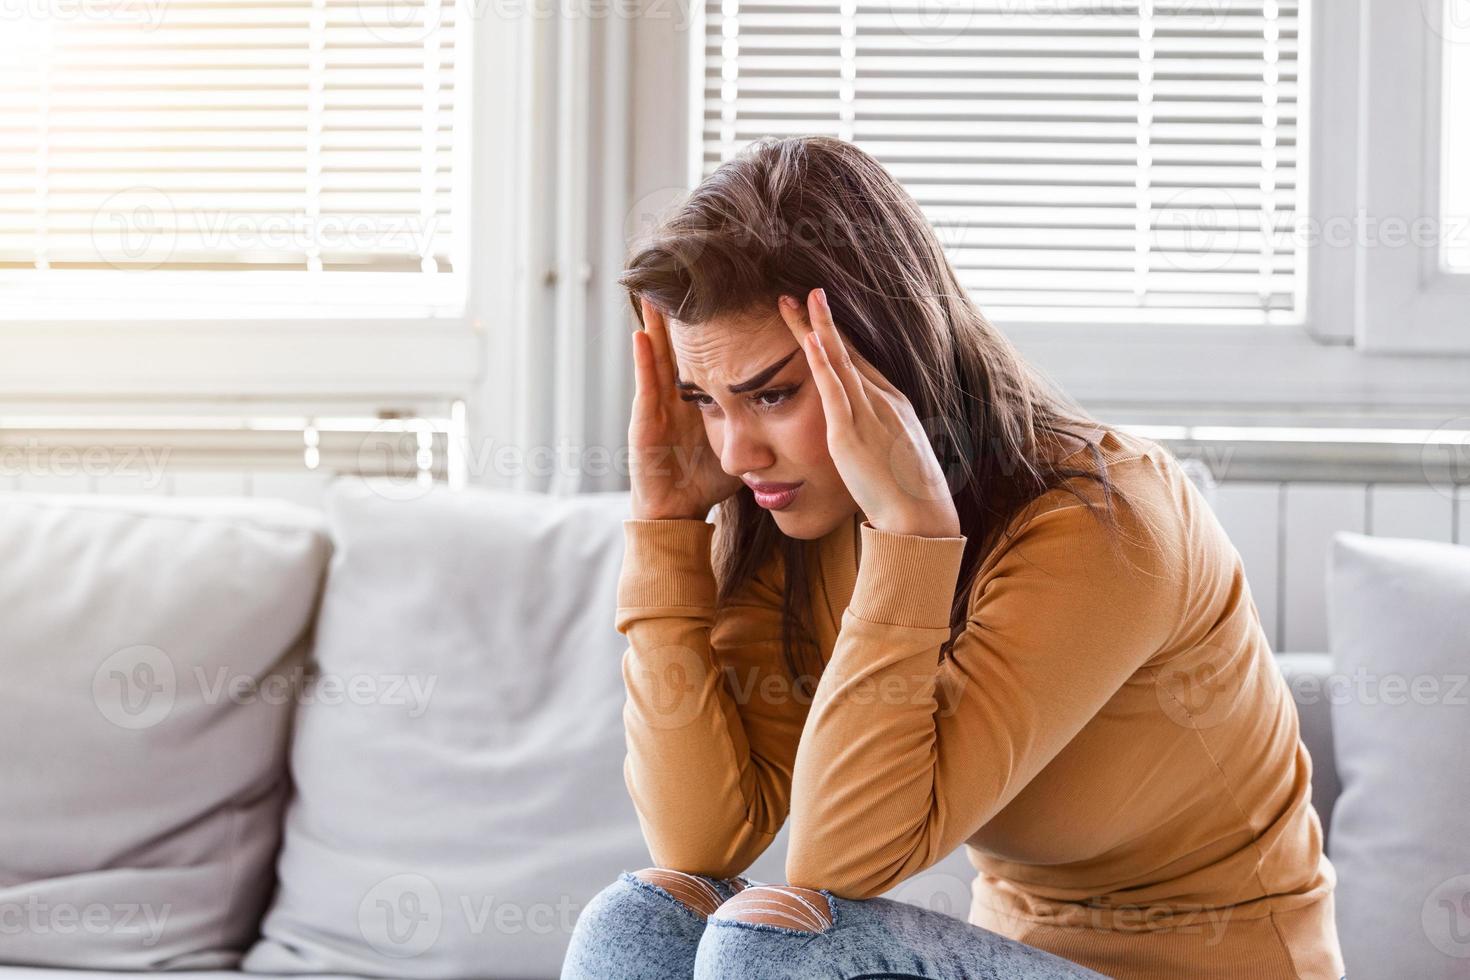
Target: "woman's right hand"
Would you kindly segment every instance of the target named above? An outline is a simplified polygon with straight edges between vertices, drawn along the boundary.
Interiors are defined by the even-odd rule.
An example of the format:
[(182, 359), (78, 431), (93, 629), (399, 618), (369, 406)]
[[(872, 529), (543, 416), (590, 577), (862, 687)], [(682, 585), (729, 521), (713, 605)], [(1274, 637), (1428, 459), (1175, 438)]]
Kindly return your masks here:
[(705, 518), (711, 508), (738, 490), (743, 481), (724, 472), (708, 440), (699, 408), (681, 398), (675, 386), (675, 366), (666, 322), (661, 311), (640, 296), (644, 328), (633, 333), (636, 389), (629, 430), (632, 517), (639, 519)]

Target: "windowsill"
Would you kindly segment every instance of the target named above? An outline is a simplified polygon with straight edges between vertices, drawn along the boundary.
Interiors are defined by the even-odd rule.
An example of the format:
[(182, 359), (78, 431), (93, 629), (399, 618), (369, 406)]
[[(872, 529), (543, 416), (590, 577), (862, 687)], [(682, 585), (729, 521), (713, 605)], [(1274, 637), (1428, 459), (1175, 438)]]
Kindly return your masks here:
[(0, 323), (5, 358), (0, 359), (0, 387), (9, 399), (119, 396), (127, 398), (246, 398), (303, 395), (317, 397), (456, 396), (472, 389), (484, 372), (486, 336), (477, 323), (464, 318), (424, 319), (348, 318), (289, 320), (269, 318), (131, 321), (100, 320)]
[(465, 317), (465, 276), (453, 273), (326, 273), (252, 271), (230, 272), (150, 272), (145, 274), (90, 270), (45, 275), (33, 280), (13, 273), (0, 274), (0, 289), (5, 290), (6, 304), (0, 315), (0, 331), (36, 326), (45, 330), (72, 323), (90, 324), (105, 320), (109, 325), (184, 322), (196, 327), (201, 324), (270, 321), (455, 320)]
[(1031, 363), (1082, 404), (1127, 404), (1139, 407), (1208, 409), (1216, 414), (1245, 410), (1278, 411), (1287, 416), (1309, 411), (1355, 413), (1362, 418), (1420, 408), (1435, 413), (1470, 414), (1470, 357), (1364, 352), (1345, 339), (1315, 340), (1298, 327), (1200, 327), (1187, 329), (1147, 326), (1102, 327), (1071, 324), (1019, 324), (999, 327)]
[(1447, 421), (1437, 428), (1408, 429), (1288, 428), (1142, 426), (1126, 424), (1122, 427), (1167, 445), (1177, 458), (1201, 460), (1218, 482), (1310, 482), (1394, 484), (1432, 488), (1450, 497), (1470, 490), (1464, 476), (1463, 461), (1470, 444), (1470, 416)]

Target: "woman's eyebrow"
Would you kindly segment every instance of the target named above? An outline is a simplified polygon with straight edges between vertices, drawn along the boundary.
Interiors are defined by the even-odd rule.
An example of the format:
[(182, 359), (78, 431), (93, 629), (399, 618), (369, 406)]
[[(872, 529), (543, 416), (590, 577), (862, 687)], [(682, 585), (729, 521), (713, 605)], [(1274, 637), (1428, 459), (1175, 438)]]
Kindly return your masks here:
[[(738, 394), (754, 390), (767, 384), (796, 354), (800, 352), (800, 348), (796, 348), (782, 358), (763, 369), (745, 381), (727, 386), (730, 393)], [(676, 387), (681, 390), (692, 391), (704, 391), (698, 385), (678, 379), (676, 367)]]

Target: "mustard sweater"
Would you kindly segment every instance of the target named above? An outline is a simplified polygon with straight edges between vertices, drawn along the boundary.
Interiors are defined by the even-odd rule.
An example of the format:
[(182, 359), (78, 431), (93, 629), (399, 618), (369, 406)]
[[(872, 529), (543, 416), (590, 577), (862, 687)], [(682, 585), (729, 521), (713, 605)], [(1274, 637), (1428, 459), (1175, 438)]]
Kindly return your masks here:
[[(1300, 739), (1295, 705), (1263, 633), (1238, 554), (1200, 494), (1164, 447), (1132, 434), (1094, 430), (1110, 475), (1132, 498), (1117, 510), (1126, 536), (1120, 556), (1108, 547), (1107, 530), (1065, 489), (1052, 490), (1023, 509), (985, 563), (970, 595), (968, 628), (939, 663), (966, 538), (930, 538), (881, 531), (858, 517), (808, 547), (812, 609), (825, 668), (812, 698), (790, 683), (780, 648), (781, 562), (778, 555), (730, 602), (718, 606), (710, 549), (714, 526), (702, 520), (627, 520), (616, 625), (630, 642), (624, 656), (627, 783), (654, 863), (722, 878), (744, 872), (790, 818), (787, 881), (855, 900), (879, 896), (964, 845), (976, 872), (969, 921), (1123, 980), (1302, 978), (1336, 980), (1345, 972), (1333, 920), (1334, 869), (1322, 851), (1321, 824), (1310, 802), (1311, 761)], [(1068, 462), (1089, 467), (1091, 453), (1078, 449)], [(1089, 499), (1102, 499), (1091, 483), (1077, 482)]]

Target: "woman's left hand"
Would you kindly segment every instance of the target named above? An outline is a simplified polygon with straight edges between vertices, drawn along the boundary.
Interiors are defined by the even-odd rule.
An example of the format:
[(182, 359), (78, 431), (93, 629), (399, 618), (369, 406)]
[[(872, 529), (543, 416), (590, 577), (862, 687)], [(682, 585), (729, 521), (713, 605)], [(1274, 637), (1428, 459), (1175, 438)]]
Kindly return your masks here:
[(963, 533), (945, 475), (911, 403), (879, 371), (847, 346), (834, 323), (823, 289), (813, 289), (807, 296), (805, 312), (795, 297), (781, 296), (781, 313), (802, 348), (822, 399), (829, 453), (846, 486), (871, 525), (879, 530), (932, 537), (958, 537)]

